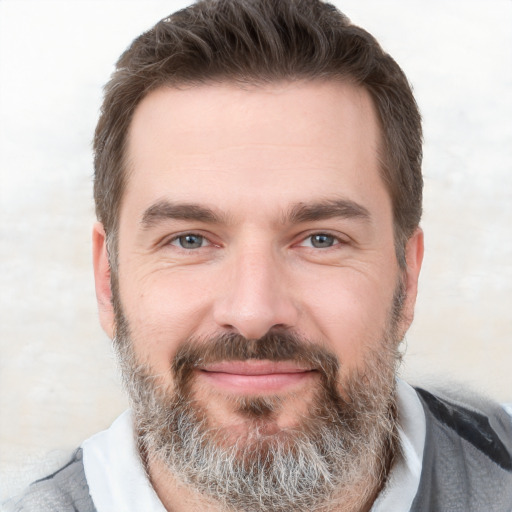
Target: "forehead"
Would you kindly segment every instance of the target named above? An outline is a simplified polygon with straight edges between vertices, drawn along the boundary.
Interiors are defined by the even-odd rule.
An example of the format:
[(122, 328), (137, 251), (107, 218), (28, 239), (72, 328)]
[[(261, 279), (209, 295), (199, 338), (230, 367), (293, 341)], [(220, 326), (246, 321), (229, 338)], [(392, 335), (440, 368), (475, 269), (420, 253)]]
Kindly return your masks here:
[(243, 88), (233, 84), (202, 85), (180, 89), (164, 87), (150, 93), (137, 107), (129, 131), (127, 150), (128, 172), (127, 194), (135, 195), (143, 202), (152, 200), (164, 191), (182, 196), (183, 200), (214, 198), (216, 193), (223, 185), (230, 186), (241, 200), (252, 199), (264, 190), (277, 196), (285, 195), (291, 200), (300, 201), (305, 193), (316, 195), (332, 193), (332, 186), (339, 186), (341, 195), (349, 180), (360, 188), (382, 186), (379, 169), (380, 128), (371, 98), (364, 89), (345, 82), (288, 82)]

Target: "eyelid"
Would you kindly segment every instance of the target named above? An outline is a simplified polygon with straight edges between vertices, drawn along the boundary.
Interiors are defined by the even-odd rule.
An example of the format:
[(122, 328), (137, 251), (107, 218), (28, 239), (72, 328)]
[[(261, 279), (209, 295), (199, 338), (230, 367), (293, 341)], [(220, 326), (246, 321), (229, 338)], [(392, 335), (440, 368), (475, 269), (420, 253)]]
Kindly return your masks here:
[(216, 243), (212, 240), (213, 236), (210, 234), (205, 233), (200, 230), (184, 230), (180, 232), (174, 233), (163, 238), (162, 239), (159, 245), (163, 247), (172, 245), (175, 248), (190, 252), (192, 249), (186, 249), (172, 242), (177, 242), (180, 238), (189, 235), (201, 237), (206, 243), (206, 244), (199, 247), (195, 250), (211, 247), (220, 246), (220, 244)]
[[(335, 233), (329, 230), (312, 230), (300, 234), (298, 242), (294, 244), (294, 246), (303, 247), (308, 247), (321, 250), (326, 250), (334, 248), (339, 246), (348, 244), (350, 242), (350, 238), (337, 232)], [(305, 244), (310, 238), (316, 235), (324, 235), (335, 238), (335, 242), (332, 246), (325, 248), (315, 248)]]
[[(203, 248), (212, 245), (208, 238), (203, 235), (195, 233), (186, 233), (181, 235), (175, 236), (167, 243), (170, 245), (174, 245), (180, 249), (190, 250)], [(180, 239), (184, 238), (189, 236), (201, 238), (201, 246), (193, 248), (188, 248), (182, 247), (180, 243)]]

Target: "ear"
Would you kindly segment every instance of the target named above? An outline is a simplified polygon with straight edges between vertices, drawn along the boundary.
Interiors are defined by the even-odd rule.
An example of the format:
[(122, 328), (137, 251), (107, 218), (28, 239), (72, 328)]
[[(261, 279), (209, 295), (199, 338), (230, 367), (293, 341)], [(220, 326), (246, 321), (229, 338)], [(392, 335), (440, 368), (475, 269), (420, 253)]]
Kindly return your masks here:
[(418, 287), (418, 281), (423, 259), (424, 251), (424, 237), (422, 229), (418, 227), (406, 243), (405, 253), (406, 259), (406, 268), (404, 272), (405, 286), (405, 300), (403, 305), (401, 322), (402, 333), (404, 336), (413, 321)]
[(106, 242), (106, 234), (103, 226), (100, 222), (96, 222), (93, 227), (92, 239), (93, 251), (93, 260), (96, 295), (100, 322), (102, 327), (111, 340), (114, 336), (115, 316), (111, 300), (112, 296), (110, 276), (111, 278), (111, 272)]

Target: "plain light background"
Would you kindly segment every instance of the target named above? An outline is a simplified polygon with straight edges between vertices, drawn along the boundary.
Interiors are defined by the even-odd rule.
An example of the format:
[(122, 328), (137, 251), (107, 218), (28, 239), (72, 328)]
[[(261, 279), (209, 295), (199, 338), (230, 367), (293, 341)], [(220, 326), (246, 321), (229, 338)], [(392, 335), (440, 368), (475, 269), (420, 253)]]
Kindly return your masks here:
[[(170, 1), (0, 0), (0, 292), (0, 498), (45, 473), (85, 438), (106, 427), (127, 406), (119, 385), (109, 341), (98, 326), (90, 255), (90, 234), (93, 221), (91, 140), (101, 100), (101, 89), (111, 73), (115, 60), (135, 36), (187, 2)], [(510, 0), (351, 0), (334, 2), (354, 21), (372, 32), (405, 70), (414, 88), (424, 118), (425, 140), (425, 257), (415, 321), (406, 339), (407, 354), (400, 373), (412, 382), (458, 381), (505, 402), (512, 402), (512, 6)]]

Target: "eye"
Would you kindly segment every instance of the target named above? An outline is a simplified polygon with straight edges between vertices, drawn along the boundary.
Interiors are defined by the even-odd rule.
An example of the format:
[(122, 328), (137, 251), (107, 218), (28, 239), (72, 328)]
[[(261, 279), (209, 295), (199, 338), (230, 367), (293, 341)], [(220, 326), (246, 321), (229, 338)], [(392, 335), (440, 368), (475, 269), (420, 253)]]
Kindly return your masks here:
[(338, 238), (332, 235), (325, 233), (317, 233), (307, 237), (300, 245), (303, 246), (317, 248), (321, 249), (325, 248), (329, 248), (339, 243)]
[(170, 243), (173, 245), (178, 246), (184, 249), (197, 249), (203, 247), (208, 243), (207, 239), (203, 236), (197, 234), (189, 233), (187, 234), (181, 235), (173, 239)]
[(311, 245), (316, 248), (325, 248), (333, 246), (336, 242), (336, 238), (333, 236), (328, 234), (324, 234), (316, 234), (309, 237), (311, 241)]

